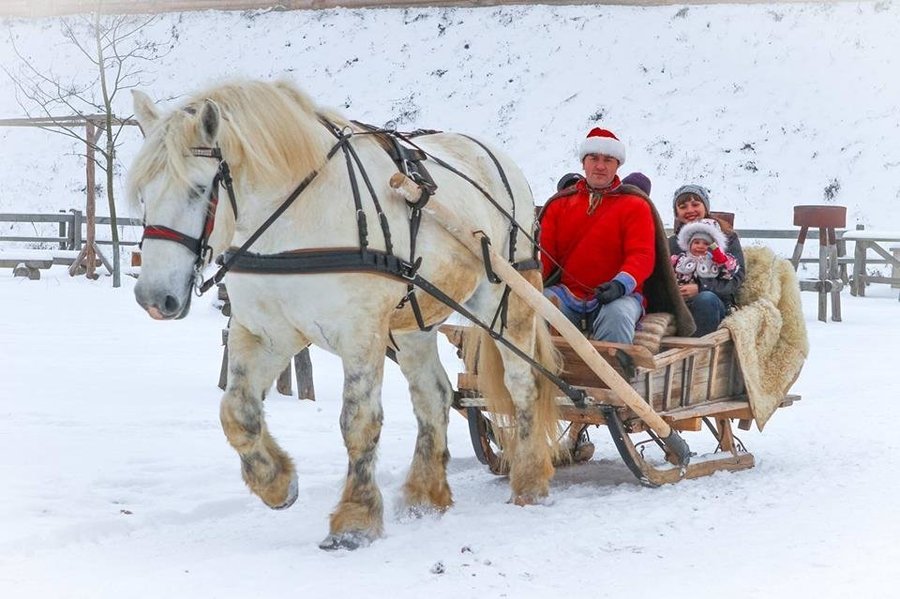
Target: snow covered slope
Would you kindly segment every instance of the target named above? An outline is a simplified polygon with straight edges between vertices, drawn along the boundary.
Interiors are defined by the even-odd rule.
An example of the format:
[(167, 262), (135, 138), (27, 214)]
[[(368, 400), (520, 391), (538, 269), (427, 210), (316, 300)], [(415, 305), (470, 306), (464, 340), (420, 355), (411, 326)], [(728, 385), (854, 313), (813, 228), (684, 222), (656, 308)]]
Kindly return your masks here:
[[(163, 16), (148, 33), (159, 40), (174, 36), (171, 53), (148, 67), (149, 92), (158, 99), (176, 96), (228, 77), (292, 78), (322, 104), (341, 108), (349, 116), (379, 125), (393, 119), (402, 128), (428, 127), (467, 132), (500, 142), (525, 169), (539, 202), (552, 193), (559, 174), (579, 167), (574, 150), (591, 125), (601, 124), (617, 132), (630, 148), (624, 171), (641, 170), (653, 178), (656, 203), (668, 215), (671, 191), (684, 182), (699, 182), (712, 189), (714, 208), (739, 212), (740, 227), (789, 227), (794, 203), (839, 203), (849, 206), (849, 224), (900, 228), (900, 219), (893, 208), (900, 197), (900, 39), (896, 34), (900, 3), (883, 2), (648, 7), (535, 6), (468, 9), (407, 9), (175, 14)], [(83, 205), (83, 167), (77, 156), (61, 157), (61, 152), (79, 153), (80, 147), (38, 131), (0, 129), (0, 211), (69, 209)], [(56, 20), (4, 21), (17, 45), (40, 65), (86, 76), (88, 65), (61, 42)], [(0, 87), (0, 117), (20, 116), (11, 85)], [(137, 131), (131, 131), (121, 157), (125, 168), (139, 140)], [(16, 62), (9, 41), (2, 36), (0, 58), (4, 67)], [(124, 95), (118, 112), (130, 114), (130, 99)]]

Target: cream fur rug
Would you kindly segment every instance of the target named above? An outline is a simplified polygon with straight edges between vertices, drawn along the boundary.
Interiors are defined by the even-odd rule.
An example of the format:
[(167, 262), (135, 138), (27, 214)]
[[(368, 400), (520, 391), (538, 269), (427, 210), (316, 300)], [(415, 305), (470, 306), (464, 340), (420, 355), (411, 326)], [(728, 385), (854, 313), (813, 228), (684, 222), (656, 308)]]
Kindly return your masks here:
[(797, 278), (790, 261), (775, 256), (771, 249), (764, 247), (744, 248), (747, 276), (738, 295), (739, 309), (723, 321), (722, 325), (729, 329), (734, 340), (738, 358), (743, 373), (752, 412), (759, 430), (763, 428), (798, 376), (809, 351), (809, 347)]

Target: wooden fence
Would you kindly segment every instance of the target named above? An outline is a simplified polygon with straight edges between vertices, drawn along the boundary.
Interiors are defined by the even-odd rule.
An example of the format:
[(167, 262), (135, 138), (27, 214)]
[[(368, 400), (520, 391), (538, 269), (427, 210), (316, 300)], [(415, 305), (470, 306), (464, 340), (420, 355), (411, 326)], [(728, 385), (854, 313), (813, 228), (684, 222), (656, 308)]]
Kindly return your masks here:
[[(86, 220), (81, 210), (72, 210), (53, 214), (25, 213), (0, 213), (0, 223), (30, 224), (32, 231), (23, 231), (21, 225), (9, 231), (0, 230), (0, 242), (15, 242), (58, 246), (62, 250), (80, 250), (86, 239), (85, 231)], [(119, 227), (142, 227), (141, 219), (120, 217), (116, 219)], [(110, 217), (96, 216), (96, 223), (108, 228), (111, 222)], [(139, 244), (138, 240), (122, 239), (119, 245), (132, 246)], [(112, 243), (110, 239), (97, 239), (95, 243), (108, 245)]]
[[(30, 244), (52, 245), (61, 250), (80, 250), (85, 242), (85, 230), (86, 220), (81, 210), (70, 210), (54, 214), (22, 213), (0, 213), (0, 223), (30, 224), (32, 231), (23, 231), (21, 226), (9, 231), (0, 230), (0, 243)], [(771, 240), (793, 249), (793, 243), (797, 238), (799, 229), (748, 229), (736, 229), (744, 245), (754, 240)], [(846, 251), (846, 244), (842, 239), (844, 231), (840, 229), (837, 233), (839, 260), (840, 265), (852, 267), (854, 259), (853, 254)], [(819, 230), (810, 229), (807, 239), (807, 253), (816, 253)], [(117, 218), (119, 227), (142, 227), (142, 221), (136, 218)], [(97, 215), (98, 230), (108, 229), (111, 218)], [(123, 246), (137, 246), (140, 232), (136, 232), (132, 239), (124, 239), (119, 242)], [(817, 253), (815, 257), (805, 257), (800, 260), (800, 264), (817, 264), (819, 260)], [(103, 245), (111, 244), (110, 239), (97, 239), (96, 243)], [(883, 264), (887, 260), (871, 259), (867, 263)]]
[[(26, 213), (0, 213), (0, 225), (7, 223), (0, 231), (0, 268), (13, 268), (15, 276), (26, 276), (32, 279), (40, 279), (39, 270), (58, 264), (70, 266), (70, 274), (84, 274), (95, 279), (94, 267), (102, 263), (112, 274), (113, 266), (100, 249), (99, 244), (109, 245), (113, 242), (108, 239), (100, 239), (87, 235), (88, 221), (80, 210), (70, 210), (52, 214)], [(123, 234), (125, 227), (143, 227), (140, 219), (118, 218), (117, 223)], [(137, 230), (134, 235), (125, 236), (120, 233), (120, 237), (127, 237), (119, 241), (121, 246), (135, 246), (139, 243)], [(95, 217), (95, 224), (110, 225), (111, 219), (107, 217)]]

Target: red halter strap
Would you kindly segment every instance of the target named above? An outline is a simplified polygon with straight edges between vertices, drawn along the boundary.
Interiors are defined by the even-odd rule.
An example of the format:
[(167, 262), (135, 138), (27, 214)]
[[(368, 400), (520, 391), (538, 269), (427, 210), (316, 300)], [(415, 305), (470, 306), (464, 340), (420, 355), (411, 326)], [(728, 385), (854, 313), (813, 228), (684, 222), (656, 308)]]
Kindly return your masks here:
[(219, 167), (212, 182), (205, 222), (199, 237), (194, 237), (168, 227), (160, 225), (145, 225), (141, 243), (146, 239), (156, 239), (176, 242), (188, 248), (196, 257), (195, 267), (198, 271), (202, 270), (206, 257), (212, 253), (212, 248), (207, 244), (214, 227), (218, 200), (218, 190), (220, 181), (225, 181), (228, 186), (229, 195), (233, 198), (231, 190), (231, 180), (228, 165), (222, 158), (220, 148), (213, 148), (197, 147), (191, 149), (192, 155), (196, 156), (213, 158), (219, 160)]

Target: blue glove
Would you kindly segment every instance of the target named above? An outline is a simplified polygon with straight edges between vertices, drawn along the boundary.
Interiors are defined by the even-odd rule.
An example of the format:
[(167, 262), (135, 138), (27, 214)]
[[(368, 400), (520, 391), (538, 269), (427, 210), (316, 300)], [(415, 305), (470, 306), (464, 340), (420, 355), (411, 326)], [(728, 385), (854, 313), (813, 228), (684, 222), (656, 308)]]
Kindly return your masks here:
[(612, 280), (598, 286), (595, 291), (595, 296), (600, 305), (608, 304), (625, 295), (625, 288), (624, 284), (617, 280)]

